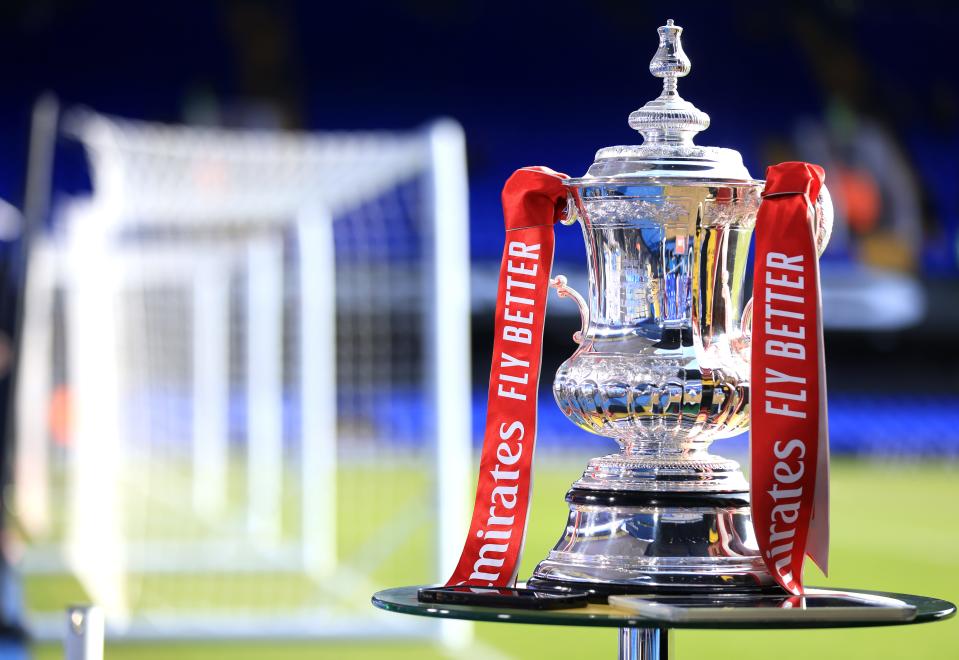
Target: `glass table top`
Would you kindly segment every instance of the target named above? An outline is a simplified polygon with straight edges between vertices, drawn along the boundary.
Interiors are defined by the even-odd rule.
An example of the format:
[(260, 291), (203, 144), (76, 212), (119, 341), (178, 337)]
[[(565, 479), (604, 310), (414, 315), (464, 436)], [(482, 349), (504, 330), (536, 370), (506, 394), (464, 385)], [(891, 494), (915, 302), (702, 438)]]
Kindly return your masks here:
[(591, 604), (585, 607), (562, 610), (529, 610), (418, 602), (417, 596), (418, 585), (382, 590), (372, 597), (373, 606), (388, 611), (430, 617), (492, 622), (505, 622), (534, 624), (601, 627), (747, 629), (752, 628), (773, 629), (862, 627), (869, 626), (903, 625), (936, 621), (952, 617), (956, 612), (956, 605), (947, 601), (931, 597), (894, 593), (846, 589), (834, 589), (845, 592), (885, 596), (902, 600), (916, 607), (916, 617), (909, 621), (882, 621), (872, 620), (831, 622), (794, 620), (770, 621), (725, 620), (719, 615), (715, 620), (680, 623), (642, 616), (605, 605)]

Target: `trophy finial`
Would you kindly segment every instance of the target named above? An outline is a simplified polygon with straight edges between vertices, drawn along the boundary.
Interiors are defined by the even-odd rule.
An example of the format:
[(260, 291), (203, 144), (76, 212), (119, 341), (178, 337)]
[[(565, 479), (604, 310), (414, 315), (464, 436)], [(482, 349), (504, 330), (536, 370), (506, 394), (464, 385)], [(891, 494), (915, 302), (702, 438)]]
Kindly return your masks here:
[(651, 74), (663, 79), (663, 90), (659, 97), (630, 114), (629, 125), (644, 135), (644, 143), (658, 143), (692, 145), (693, 136), (709, 126), (709, 117), (679, 95), (677, 89), (677, 78), (686, 76), (691, 71), (691, 63), (683, 49), (681, 41), (682, 28), (669, 19), (664, 26), (658, 28), (659, 46), (649, 65)]
[(659, 38), (659, 46), (649, 65), (649, 69), (652, 75), (665, 79), (664, 84), (670, 84), (675, 90), (676, 78), (686, 76), (692, 67), (689, 59), (683, 50), (681, 40), (682, 27), (674, 25), (673, 19), (668, 19), (665, 26), (658, 27)]

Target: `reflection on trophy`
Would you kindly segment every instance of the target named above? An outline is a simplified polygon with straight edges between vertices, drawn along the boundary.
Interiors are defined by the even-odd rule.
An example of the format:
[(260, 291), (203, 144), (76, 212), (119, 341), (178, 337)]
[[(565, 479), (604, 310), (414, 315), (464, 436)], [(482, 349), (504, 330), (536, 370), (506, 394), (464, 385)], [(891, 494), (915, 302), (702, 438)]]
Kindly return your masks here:
[[(748, 484), (736, 462), (708, 453), (712, 441), (738, 434), (749, 427), (751, 305), (743, 288), (749, 247), (764, 182), (751, 177), (736, 150), (694, 145), (693, 136), (709, 126), (709, 117), (677, 94), (677, 79), (690, 73), (690, 63), (680, 44), (681, 28), (670, 21), (659, 29), (659, 47), (649, 66), (653, 75), (664, 80), (661, 95), (630, 115), (628, 123), (645, 137), (642, 145), (602, 148), (585, 176), (567, 181), (570, 204), (569, 222), (580, 221), (586, 246), (589, 275), (588, 301), (567, 286), (563, 276), (553, 279), (553, 287), (579, 305), (583, 323), (575, 353), (558, 369), (552, 390), (564, 414), (582, 429), (616, 440), (621, 451), (592, 460), (567, 495), (570, 512), (566, 530), (547, 558), (538, 565), (529, 584), (587, 587), (600, 594), (644, 590), (754, 590), (774, 585), (759, 555), (750, 517)], [(824, 188), (816, 206), (816, 238), (820, 253), (828, 241), (833, 216), (828, 194)]]

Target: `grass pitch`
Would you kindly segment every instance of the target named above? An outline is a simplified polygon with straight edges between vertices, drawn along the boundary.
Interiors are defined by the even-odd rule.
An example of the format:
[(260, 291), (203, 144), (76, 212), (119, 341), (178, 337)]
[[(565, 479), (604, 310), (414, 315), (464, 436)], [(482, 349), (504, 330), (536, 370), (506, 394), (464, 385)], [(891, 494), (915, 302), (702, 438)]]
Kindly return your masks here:
[[(839, 460), (833, 462), (831, 576), (826, 580), (810, 565), (807, 582), (814, 585), (910, 592), (959, 601), (959, 464), (927, 462), (881, 463)], [(678, 658), (713, 657), (747, 660), (774, 657), (778, 660), (814, 658), (959, 658), (959, 619), (942, 623), (890, 628), (786, 631), (678, 631), (674, 639)], [(169, 658), (205, 660), (368, 658), (424, 659), (452, 657), (450, 653), (433, 644), (417, 642), (370, 643), (359, 640), (353, 643), (222, 643), (110, 644), (106, 653), (109, 660)], [(476, 644), (456, 657), (486, 658), (614, 658), (616, 651), (615, 629), (564, 628), (508, 624), (475, 624)], [(556, 464), (543, 460), (537, 469), (535, 494), (521, 575), (528, 575), (560, 535), (565, 519), (564, 492), (583, 467), (577, 463)], [(413, 534), (403, 542), (402, 560), (381, 561), (372, 579), (377, 587), (419, 582), (430, 556), (424, 534)], [(28, 601), (35, 607), (54, 606), (83, 597), (76, 582), (55, 578), (30, 578), (25, 584)], [(376, 544), (364, 536), (366, 531), (350, 526), (349, 497), (342, 497), (340, 555), (360, 555), (361, 563), (375, 558)], [(175, 606), (177, 594), (204, 592), (196, 577), (163, 576), (154, 590), (142, 589), (156, 604)], [(411, 476), (404, 509), (427, 489), (423, 479)], [(370, 497), (371, 479), (352, 474), (345, 482)], [(43, 660), (62, 657), (58, 646), (37, 646), (35, 656)], [(369, 607), (369, 593), (351, 596), (357, 609)], [(295, 583), (282, 591), (308, 598), (309, 590)], [(397, 502), (378, 502), (380, 514), (388, 518)], [(236, 588), (241, 591), (258, 588), (255, 581)], [(175, 583), (181, 580), (193, 586), (185, 591)], [(261, 580), (273, 583), (274, 577), (262, 576)]]

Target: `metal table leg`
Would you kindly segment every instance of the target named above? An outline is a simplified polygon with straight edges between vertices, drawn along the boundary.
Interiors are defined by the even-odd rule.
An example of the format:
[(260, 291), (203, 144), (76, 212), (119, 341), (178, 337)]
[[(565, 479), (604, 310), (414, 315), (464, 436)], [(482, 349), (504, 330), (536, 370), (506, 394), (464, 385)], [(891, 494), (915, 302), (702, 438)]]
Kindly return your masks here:
[(624, 628), (619, 629), (619, 660), (670, 660), (670, 639), (672, 635), (672, 630), (652, 628)]

